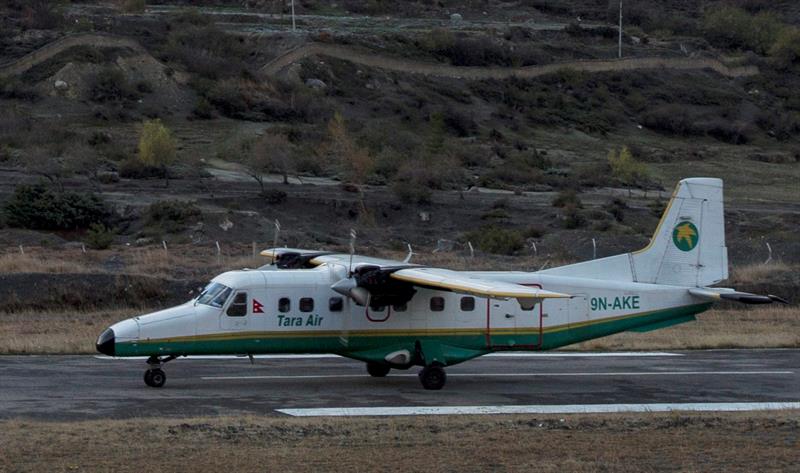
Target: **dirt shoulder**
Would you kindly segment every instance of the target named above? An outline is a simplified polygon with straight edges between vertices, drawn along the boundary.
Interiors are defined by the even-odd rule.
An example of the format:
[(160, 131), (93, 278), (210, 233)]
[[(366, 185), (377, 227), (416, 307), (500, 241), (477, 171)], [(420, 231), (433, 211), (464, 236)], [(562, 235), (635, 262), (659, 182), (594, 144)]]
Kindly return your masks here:
[(800, 411), (742, 414), (672, 414), (545, 416), (480, 416), (322, 419), (297, 419), (258, 417), (152, 420), (112, 420), (70, 423), (15, 421), (0, 422), (4, 435), (0, 471), (121, 471), (152, 472), (185, 470), (188, 465), (203, 465), (203, 471), (457, 471), (518, 470), (586, 472), (605, 471), (635, 472), (692, 471), (788, 471), (794, 468), (799, 441)]

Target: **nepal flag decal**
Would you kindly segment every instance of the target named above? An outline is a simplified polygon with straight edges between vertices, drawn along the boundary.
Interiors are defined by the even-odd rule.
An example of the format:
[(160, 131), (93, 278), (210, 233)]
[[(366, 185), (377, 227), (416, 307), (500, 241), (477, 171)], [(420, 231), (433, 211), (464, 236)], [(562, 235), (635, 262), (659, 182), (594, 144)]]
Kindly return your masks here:
[(254, 298), (253, 300), (253, 304), (252, 311), (254, 314), (257, 313), (264, 313), (263, 308), (263, 304), (262, 304)]

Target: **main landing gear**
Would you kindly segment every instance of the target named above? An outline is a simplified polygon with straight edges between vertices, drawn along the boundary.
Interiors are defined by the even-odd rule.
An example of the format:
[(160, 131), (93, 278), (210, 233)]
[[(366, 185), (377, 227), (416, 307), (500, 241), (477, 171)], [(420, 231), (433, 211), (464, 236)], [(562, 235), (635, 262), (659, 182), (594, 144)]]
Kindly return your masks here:
[(166, 381), (166, 374), (161, 368), (162, 365), (177, 358), (174, 354), (163, 358), (155, 356), (150, 356), (147, 361), (149, 367), (144, 374), (144, 381), (147, 386), (157, 388), (162, 387)]
[(371, 362), (367, 362), (367, 371), (370, 376), (375, 377), (384, 377), (388, 375), (391, 369), (391, 367), (387, 365)]
[(426, 390), (439, 390), (443, 388), (446, 382), (446, 374), (443, 366), (437, 363), (435, 363), (425, 367), (419, 372), (419, 376), (421, 383)]

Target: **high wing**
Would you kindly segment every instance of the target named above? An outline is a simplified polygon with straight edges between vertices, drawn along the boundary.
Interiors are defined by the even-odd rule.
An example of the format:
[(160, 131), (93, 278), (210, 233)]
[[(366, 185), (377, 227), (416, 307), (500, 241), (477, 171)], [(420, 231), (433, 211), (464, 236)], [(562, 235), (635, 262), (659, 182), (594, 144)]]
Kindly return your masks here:
[(738, 302), (746, 304), (766, 304), (774, 302), (779, 302), (785, 304), (789, 302), (780, 297), (772, 295), (760, 295), (744, 292), (740, 292), (727, 288), (692, 288), (687, 291), (694, 296), (708, 300), (717, 301), (721, 300)]
[(524, 298), (528, 297), (539, 298), (569, 298), (569, 295), (544, 290), (534, 287), (511, 283), (467, 276), (456, 271), (436, 268), (420, 268), (413, 268), (401, 269), (392, 273), (390, 277), (417, 285), (427, 287), (431, 287), (482, 296), (497, 298)]
[(517, 284), (487, 279), (471, 277), (455, 271), (436, 268), (417, 267), (400, 269), (392, 272), (390, 277), (394, 279), (407, 282), (417, 286), (448, 290), (455, 292), (492, 298), (516, 298), (524, 309), (533, 306), (537, 300), (548, 298), (570, 298), (570, 295)]

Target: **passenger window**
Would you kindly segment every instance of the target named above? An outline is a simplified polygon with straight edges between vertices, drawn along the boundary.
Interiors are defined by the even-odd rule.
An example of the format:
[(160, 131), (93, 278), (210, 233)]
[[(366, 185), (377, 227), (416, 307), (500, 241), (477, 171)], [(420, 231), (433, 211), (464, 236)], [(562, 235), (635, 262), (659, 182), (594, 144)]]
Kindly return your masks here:
[(278, 302), (278, 308), (279, 312), (286, 313), (284, 312), (289, 312), (291, 308), (291, 303), (289, 298), (280, 298)]
[(443, 297), (432, 297), (430, 300), (430, 310), (436, 312), (443, 311), (445, 307), (445, 302)]
[(341, 312), (343, 309), (343, 299), (340, 297), (333, 297), (329, 299), (329, 311), (332, 312)]
[(407, 311), (407, 303), (403, 303), (401, 304), (397, 304), (393, 305), (393, 310), (396, 312), (403, 312)]
[(474, 310), (475, 308), (475, 299), (472, 297), (462, 297), (460, 301), (460, 307), (462, 311), (469, 312)]
[(232, 317), (239, 317), (247, 315), (247, 293), (243, 292), (238, 292), (235, 296), (232, 302), (228, 308), (226, 314)]
[(299, 308), (301, 312), (310, 312), (314, 310), (314, 302), (313, 298), (309, 298), (307, 297), (305, 298), (301, 298), (299, 302)]

